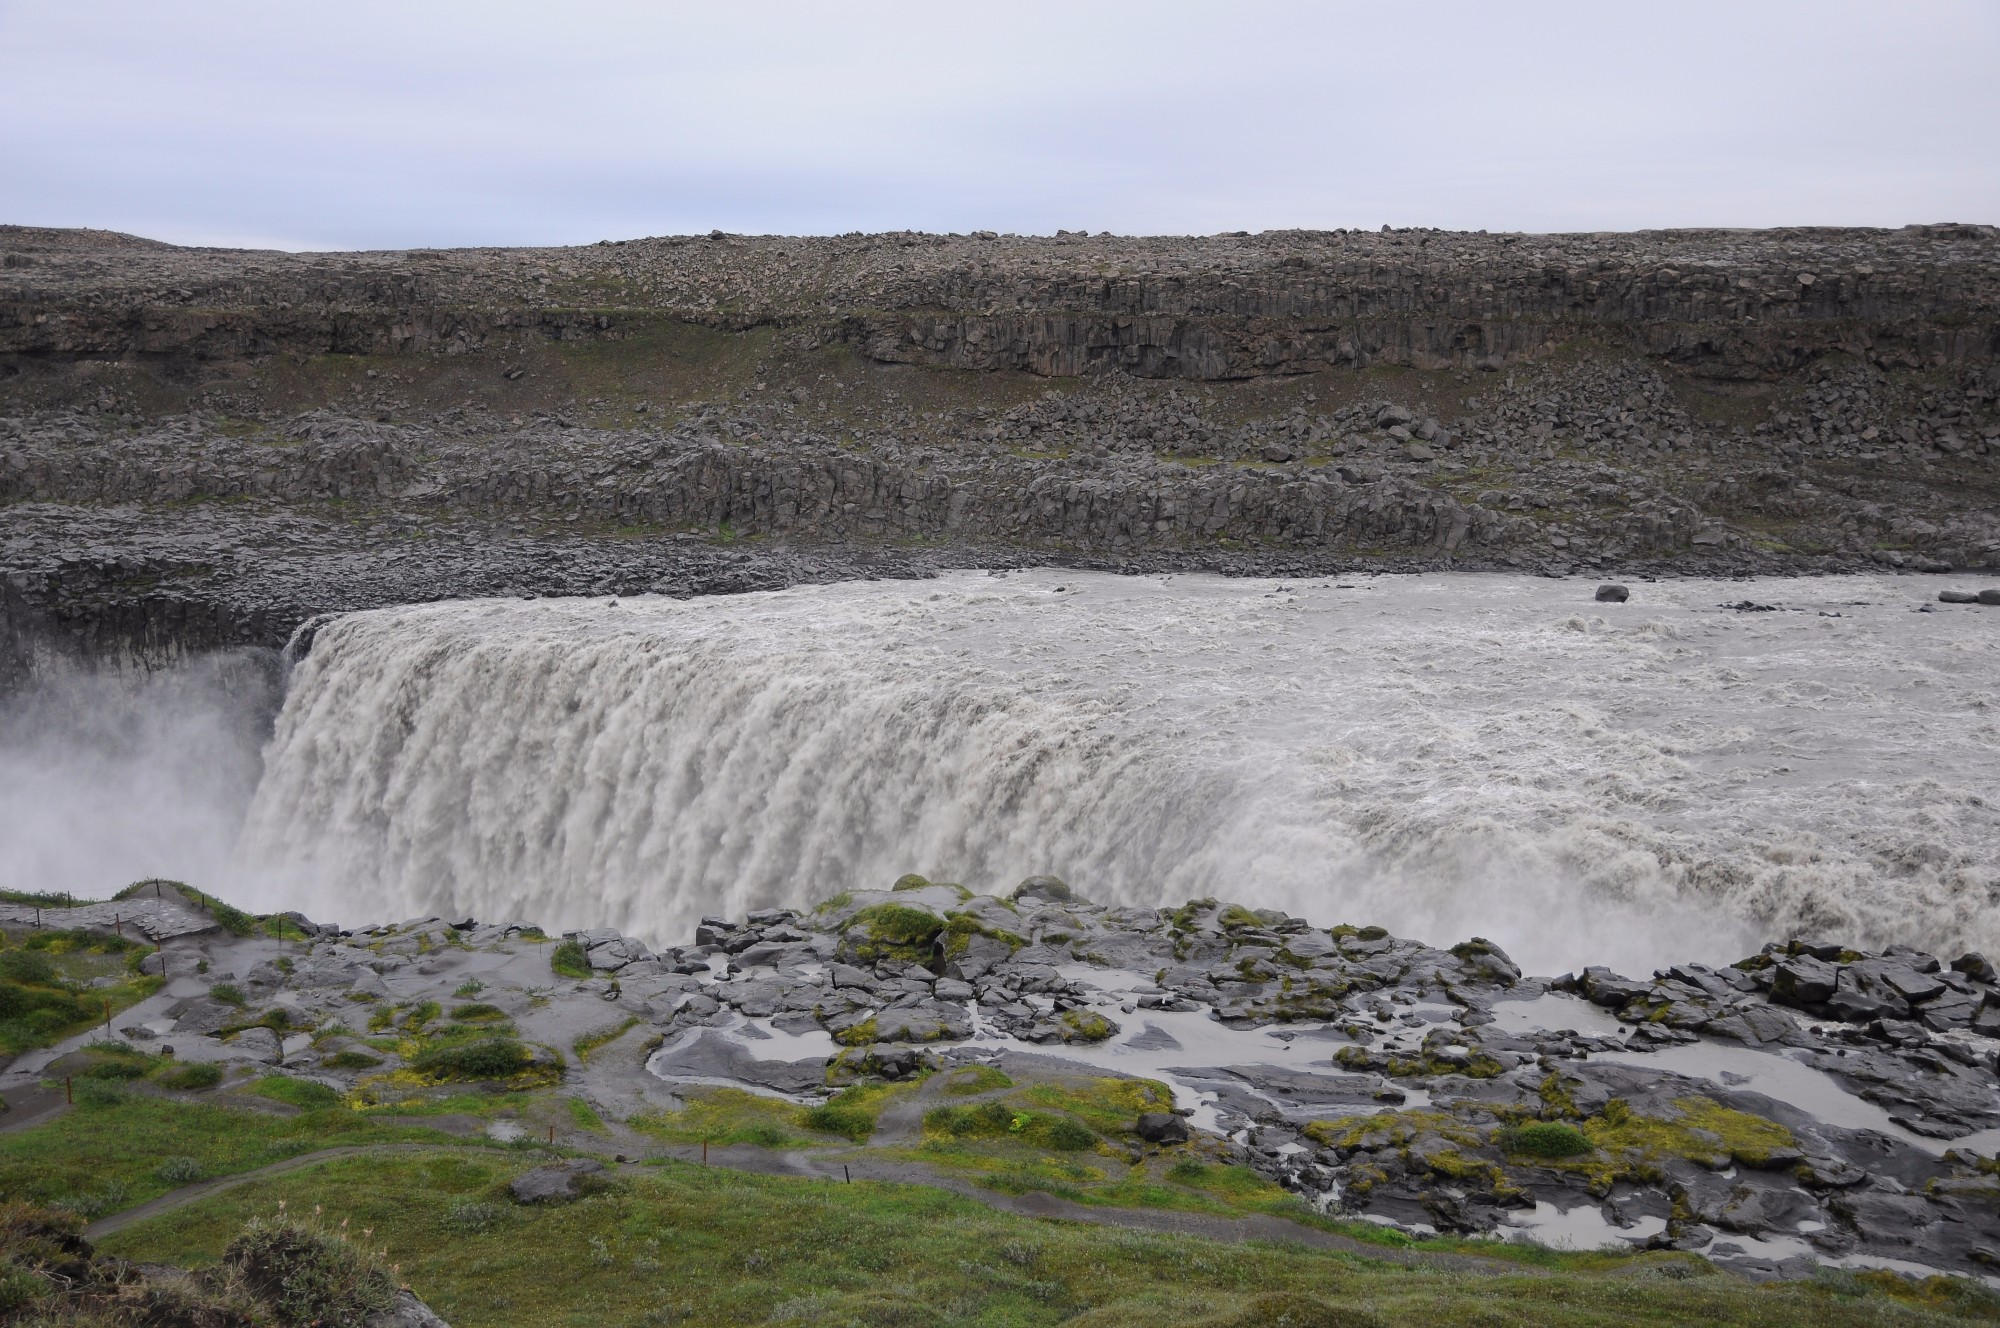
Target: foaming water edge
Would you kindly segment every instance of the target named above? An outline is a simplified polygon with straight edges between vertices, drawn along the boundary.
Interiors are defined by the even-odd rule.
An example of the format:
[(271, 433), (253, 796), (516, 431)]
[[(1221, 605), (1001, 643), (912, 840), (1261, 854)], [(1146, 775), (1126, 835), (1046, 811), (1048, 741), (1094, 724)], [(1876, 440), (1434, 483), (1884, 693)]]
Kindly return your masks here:
[[(1738, 957), (1766, 937), (1808, 931), (1864, 944), (1995, 945), (1995, 925), (1992, 626), (1971, 615), (1912, 614), (1912, 590), (1892, 577), (1646, 585), (1630, 606), (1581, 605), (1579, 583), (1472, 575), (1300, 583), (1035, 572), (910, 584), (857, 583), (706, 600), (479, 601), (374, 611), (329, 622), (292, 679), (240, 845), (240, 888), (255, 904), (354, 919), (439, 912), (607, 925), (661, 939), (685, 937), (701, 915), (804, 902), (915, 870), (989, 890), (1050, 870), (1102, 901), (1160, 905), (1210, 895), (1440, 942), (1485, 934), (1534, 970)], [(1797, 611), (1748, 614), (1718, 608), (1749, 593)]]

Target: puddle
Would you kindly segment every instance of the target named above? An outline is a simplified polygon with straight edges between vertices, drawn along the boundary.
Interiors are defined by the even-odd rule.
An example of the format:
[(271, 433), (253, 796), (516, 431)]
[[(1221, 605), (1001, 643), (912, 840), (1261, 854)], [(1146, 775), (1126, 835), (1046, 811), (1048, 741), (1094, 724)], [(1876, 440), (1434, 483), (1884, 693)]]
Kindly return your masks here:
[(1948, 1141), (1924, 1137), (1893, 1123), (1884, 1109), (1852, 1094), (1835, 1077), (1783, 1054), (1704, 1042), (1696, 1045), (1673, 1046), (1646, 1053), (1626, 1051), (1596, 1053), (1598, 1060), (1662, 1069), (1754, 1093), (1789, 1104), (1829, 1125), (1850, 1130), (1872, 1130), (1907, 1142), (1936, 1156), (1954, 1146), (1967, 1147), (1971, 1140)]
[(1612, 1012), (1577, 996), (1550, 992), (1531, 999), (1502, 1001), (1491, 1006), (1494, 1022), (1491, 1027), (1508, 1034), (1519, 1035), (1540, 1031), (1551, 1032), (1569, 1031), (1580, 1034), (1617, 1037), (1625, 1034), (1628, 1030), (1617, 1021)]
[(1666, 1219), (1662, 1217), (1637, 1217), (1629, 1227), (1619, 1227), (1606, 1219), (1600, 1207), (1585, 1202), (1565, 1210), (1545, 1201), (1537, 1201), (1532, 1212), (1519, 1214), (1510, 1229), (1502, 1233), (1509, 1240), (1534, 1242), (1550, 1248), (1583, 1251), (1642, 1242), (1665, 1231)]

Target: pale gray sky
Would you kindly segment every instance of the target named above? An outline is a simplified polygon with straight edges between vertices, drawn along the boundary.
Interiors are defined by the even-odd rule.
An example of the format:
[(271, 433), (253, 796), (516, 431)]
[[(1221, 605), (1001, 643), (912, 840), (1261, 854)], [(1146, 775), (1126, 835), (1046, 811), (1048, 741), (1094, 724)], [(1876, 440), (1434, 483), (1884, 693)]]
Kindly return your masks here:
[(705, 3), (179, 0), (0, 0), (0, 221), (113, 228), (181, 242), (331, 248), (575, 242), (697, 231), (812, 233), (885, 229), (1203, 233), (1234, 229), (1400, 225), (1543, 230), (2000, 220), (2000, 1), (1980, 0), (1487, 3), (1074, 3), (943, 4)]

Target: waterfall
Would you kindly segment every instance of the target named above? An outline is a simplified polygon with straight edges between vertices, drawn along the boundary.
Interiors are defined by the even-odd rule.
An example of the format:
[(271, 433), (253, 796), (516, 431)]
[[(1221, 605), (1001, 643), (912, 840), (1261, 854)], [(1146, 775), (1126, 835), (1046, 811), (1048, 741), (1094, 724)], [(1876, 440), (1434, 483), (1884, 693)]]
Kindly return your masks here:
[[(1051, 871), (1099, 901), (1159, 905), (1209, 895), (1446, 942), (1484, 933), (1534, 967), (1733, 958), (1767, 936), (1808, 929), (1863, 944), (1994, 942), (1994, 787), (1978, 736), (1946, 715), (1900, 704), (1885, 670), (1924, 668), (1945, 688), (1990, 692), (1991, 651), (1966, 635), (1930, 654), (1902, 639), (1904, 609), (1832, 623), (1802, 615), (1734, 616), (1714, 607), (1744, 588), (1693, 582), (1647, 588), (1649, 603), (1606, 617), (1569, 583), (1494, 577), (1388, 578), (1348, 585), (1040, 573), (804, 588), (727, 598), (459, 602), (365, 612), (320, 624), (278, 719), (238, 852), (250, 902), (354, 921), (440, 912), (555, 925), (607, 925), (665, 942), (687, 938), (699, 917), (883, 886), (908, 870), (990, 891)], [(1813, 596), (1857, 593), (1831, 582), (1783, 583)]]

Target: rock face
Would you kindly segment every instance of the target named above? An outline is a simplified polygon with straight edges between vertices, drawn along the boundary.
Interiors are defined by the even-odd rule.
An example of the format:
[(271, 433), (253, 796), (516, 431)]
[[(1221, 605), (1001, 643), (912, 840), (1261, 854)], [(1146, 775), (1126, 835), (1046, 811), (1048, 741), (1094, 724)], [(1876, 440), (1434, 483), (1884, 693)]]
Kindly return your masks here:
[(50, 649), (148, 661), (202, 645), (278, 645), (314, 613), (449, 596), (719, 591), (959, 565), (1052, 561), (1273, 573), (1438, 566), (1719, 573), (1880, 566), (1927, 570), (1999, 563), (2000, 235), (1985, 227), (1556, 236), (1308, 232), (1178, 239), (871, 236), (830, 239), (660, 239), (565, 250), (299, 255), (190, 250), (101, 234), (0, 227), (0, 525), (5, 669), (18, 676)]

